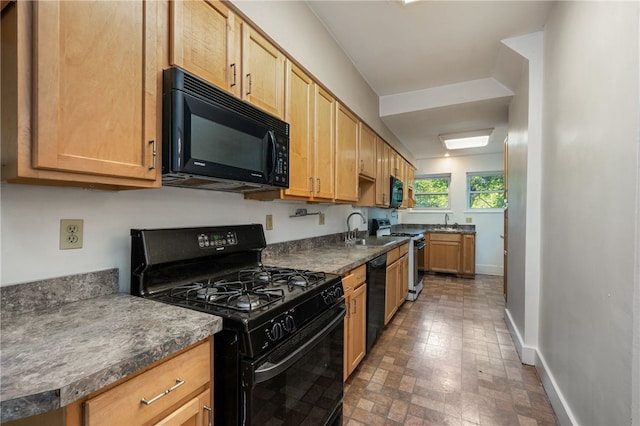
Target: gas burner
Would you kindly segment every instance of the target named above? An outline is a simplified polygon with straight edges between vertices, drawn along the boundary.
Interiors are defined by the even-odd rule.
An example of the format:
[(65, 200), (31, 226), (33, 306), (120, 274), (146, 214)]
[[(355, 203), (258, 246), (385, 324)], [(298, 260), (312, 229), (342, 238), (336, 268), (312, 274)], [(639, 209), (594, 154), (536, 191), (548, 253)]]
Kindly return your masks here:
[(259, 271), (261, 272), (256, 272), (253, 276), (253, 278), (259, 281), (268, 282), (271, 278), (271, 274), (268, 273), (270, 272), (264, 271)]
[(250, 294), (246, 294), (238, 297), (235, 301), (235, 305), (238, 309), (242, 310), (249, 311), (256, 308), (261, 305), (261, 300), (259, 296)]
[(290, 276), (288, 280), (289, 285), (296, 286), (306, 287), (309, 283), (309, 280), (304, 277), (304, 276), (300, 274), (296, 274), (291, 276)]

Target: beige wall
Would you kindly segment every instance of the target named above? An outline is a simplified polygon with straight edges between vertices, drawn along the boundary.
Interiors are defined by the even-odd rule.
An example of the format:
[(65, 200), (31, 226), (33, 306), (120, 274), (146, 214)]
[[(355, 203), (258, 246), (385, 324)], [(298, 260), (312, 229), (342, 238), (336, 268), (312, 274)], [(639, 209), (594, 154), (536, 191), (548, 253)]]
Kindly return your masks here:
[(525, 318), (525, 277), (526, 243), (527, 175), (528, 128), (529, 79), (528, 63), (525, 61), (521, 79), (509, 108), (508, 175), (508, 237), (507, 277), (508, 291), (507, 308), (520, 335), (524, 334)]
[[(638, 325), (638, 311), (634, 312), (633, 300), (640, 290), (637, 273), (639, 253), (638, 179), (639, 161), (639, 2), (558, 2), (551, 14), (545, 30), (544, 116), (542, 204), (543, 208), (539, 354), (577, 423), (588, 425), (623, 425), (640, 424), (640, 419), (632, 417), (632, 410), (638, 413), (638, 395), (633, 396), (632, 387), (638, 385), (638, 366), (633, 363), (634, 322)], [(634, 361), (638, 363), (638, 348), (636, 344)]]

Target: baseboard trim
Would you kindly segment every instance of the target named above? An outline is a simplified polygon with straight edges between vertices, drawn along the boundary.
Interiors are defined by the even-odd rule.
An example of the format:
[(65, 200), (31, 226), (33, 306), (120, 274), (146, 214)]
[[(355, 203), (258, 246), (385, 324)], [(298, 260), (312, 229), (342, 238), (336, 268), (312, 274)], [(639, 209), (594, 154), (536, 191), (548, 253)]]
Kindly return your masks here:
[(511, 336), (516, 348), (518, 354), (522, 363), (529, 365), (535, 365), (536, 359), (536, 348), (525, 345), (523, 340), (514, 322), (509, 309), (505, 308), (505, 314), (504, 319)]
[(548, 397), (560, 424), (564, 426), (571, 426), (579, 424), (568, 405), (564, 397), (558, 387), (556, 381), (548, 367), (548, 366), (543, 356), (536, 349), (536, 362), (535, 366)]
[(478, 274), (489, 275), (499, 276), (503, 276), (504, 271), (502, 266), (485, 264), (476, 264), (475, 268), (475, 272)]
[(544, 358), (537, 348), (525, 345), (521, 335), (516, 327), (511, 314), (509, 310), (505, 308), (505, 312), (504, 319), (513, 341), (520, 359), (523, 364), (533, 365), (536, 369), (552, 406), (561, 425), (566, 426), (579, 425), (575, 417), (570, 409), (555, 380)]

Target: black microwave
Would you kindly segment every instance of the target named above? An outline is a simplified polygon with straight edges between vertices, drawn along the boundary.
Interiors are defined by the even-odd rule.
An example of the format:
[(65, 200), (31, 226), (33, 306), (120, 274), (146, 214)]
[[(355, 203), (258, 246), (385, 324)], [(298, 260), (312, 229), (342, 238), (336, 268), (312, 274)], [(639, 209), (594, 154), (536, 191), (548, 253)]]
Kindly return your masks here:
[(390, 200), (389, 207), (395, 208), (402, 206), (403, 196), (403, 182), (395, 177), (391, 176), (390, 179)]
[(234, 192), (252, 192), (271, 189), (289, 188), (289, 124), (243, 101), (178, 67), (171, 67), (163, 71), (163, 111), (162, 180), (164, 185)]

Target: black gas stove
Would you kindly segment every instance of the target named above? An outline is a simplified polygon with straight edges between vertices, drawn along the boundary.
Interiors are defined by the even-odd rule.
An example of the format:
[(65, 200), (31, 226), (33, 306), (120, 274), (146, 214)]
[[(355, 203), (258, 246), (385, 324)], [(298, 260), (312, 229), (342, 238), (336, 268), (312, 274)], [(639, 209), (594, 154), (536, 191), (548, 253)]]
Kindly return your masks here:
[[(216, 392), (215, 405), (225, 408), (214, 409), (217, 424), (263, 424), (264, 420), (276, 419), (286, 424), (310, 421), (315, 424), (340, 423), (342, 393), (343, 319), (345, 312), (341, 277), (329, 273), (264, 266), (261, 261), (261, 252), (266, 246), (262, 225), (239, 225), (235, 226), (162, 229), (132, 229), (131, 278), (131, 294), (223, 317), (223, 331), (215, 335), (214, 350), (215, 367), (214, 382), (227, 392)], [(274, 393), (274, 388), (295, 386), (298, 381), (305, 392), (294, 398), (288, 394), (266, 406), (260, 398), (267, 390)], [(318, 397), (316, 405), (309, 403)], [(325, 391), (318, 393), (321, 386)]]

